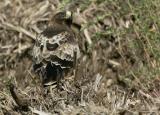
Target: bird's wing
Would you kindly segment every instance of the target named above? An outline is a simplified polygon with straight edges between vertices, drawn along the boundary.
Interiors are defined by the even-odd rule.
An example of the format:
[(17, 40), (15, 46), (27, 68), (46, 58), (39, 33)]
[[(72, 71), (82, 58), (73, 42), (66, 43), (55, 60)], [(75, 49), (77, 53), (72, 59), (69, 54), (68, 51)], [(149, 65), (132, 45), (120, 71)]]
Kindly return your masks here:
[(69, 63), (73, 62), (74, 56), (74, 52), (77, 52), (77, 57), (81, 56), (80, 55), (80, 53), (78, 45), (75, 37), (73, 33), (72, 35), (72, 32), (64, 30), (60, 30), (52, 28), (49, 28), (45, 30), (37, 37), (40, 46), (38, 51), (42, 52), (38, 55), (41, 57), (40, 59), (51, 62), (56, 65), (64, 66), (64, 68), (67, 64), (68, 63), (70, 65)]

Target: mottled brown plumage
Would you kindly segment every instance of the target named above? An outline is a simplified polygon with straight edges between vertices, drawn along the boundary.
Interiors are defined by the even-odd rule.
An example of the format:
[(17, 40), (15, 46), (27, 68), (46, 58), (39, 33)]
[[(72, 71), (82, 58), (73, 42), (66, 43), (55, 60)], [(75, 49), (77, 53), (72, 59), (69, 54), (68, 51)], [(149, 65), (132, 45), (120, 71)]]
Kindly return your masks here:
[(51, 80), (48, 79), (57, 80), (55, 79), (59, 79), (64, 75), (62, 75), (64, 70), (71, 68), (72, 68), (75, 60), (74, 60), (75, 53), (78, 59), (80, 56), (79, 46), (78, 45), (76, 36), (72, 29), (70, 27), (71, 21), (72, 23), (71, 13), (69, 12), (60, 12), (56, 14), (55, 14), (51, 21), (50, 25), (41, 33), (37, 36), (37, 38), (33, 51), (34, 66), (33, 66), (35, 71), (41, 76), (43, 82), (47, 82)]

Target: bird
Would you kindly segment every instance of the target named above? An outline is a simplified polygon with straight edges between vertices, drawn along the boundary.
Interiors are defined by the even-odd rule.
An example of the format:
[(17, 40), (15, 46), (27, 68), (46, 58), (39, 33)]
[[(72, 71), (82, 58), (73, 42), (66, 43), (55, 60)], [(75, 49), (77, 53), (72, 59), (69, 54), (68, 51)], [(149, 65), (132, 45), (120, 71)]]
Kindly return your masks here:
[(33, 53), (32, 51), (33, 59), (33, 69), (40, 77), (42, 81), (42, 84), (45, 85), (51, 81), (56, 81), (57, 83), (64, 77), (64, 73), (72, 68), (74, 68), (76, 64), (76, 60), (80, 57), (80, 51), (78, 43), (78, 39), (75, 33), (71, 27), (72, 23), (72, 12), (70, 11), (62, 11), (55, 13), (55, 14), (51, 19), (48, 26), (39, 34), (37, 35), (35, 43), (33, 47)]

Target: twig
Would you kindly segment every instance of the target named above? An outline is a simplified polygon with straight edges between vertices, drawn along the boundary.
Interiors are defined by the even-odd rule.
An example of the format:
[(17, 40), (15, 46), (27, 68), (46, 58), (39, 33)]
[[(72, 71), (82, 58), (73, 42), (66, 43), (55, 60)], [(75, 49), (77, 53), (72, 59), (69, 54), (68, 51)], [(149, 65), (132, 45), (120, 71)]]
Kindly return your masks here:
[(18, 95), (15, 90), (15, 86), (12, 84), (10, 84), (9, 87), (10, 92), (13, 98), (16, 103), (20, 108), (21, 109), (27, 111), (29, 110), (28, 106), (29, 106), (28, 102), (20, 97)]
[(21, 46), (21, 47), (13, 51), (15, 53), (23, 51), (31, 47), (31, 45), (29, 44), (27, 45)]
[(6, 22), (1, 23), (8, 28), (19, 32), (24, 34), (35, 40), (36, 39), (36, 35), (30, 32), (23, 28), (19, 26), (11, 25), (13, 24)]
[(98, 90), (98, 87), (102, 78), (102, 77), (103, 76), (98, 73), (96, 77), (96, 79), (94, 85), (94, 89), (97, 93)]
[(92, 45), (92, 41), (90, 37), (87, 29), (84, 29), (84, 34), (89, 45)]
[(109, 64), (116, 66), (120, 66), (121, 64), (113, 60), (108, 60)]
[(35, 108), (29, 107), (30, 110), (34, 113), (40, 115), (53, 115), (51, 113), (47, 113), (43, 111), (36, 110)]

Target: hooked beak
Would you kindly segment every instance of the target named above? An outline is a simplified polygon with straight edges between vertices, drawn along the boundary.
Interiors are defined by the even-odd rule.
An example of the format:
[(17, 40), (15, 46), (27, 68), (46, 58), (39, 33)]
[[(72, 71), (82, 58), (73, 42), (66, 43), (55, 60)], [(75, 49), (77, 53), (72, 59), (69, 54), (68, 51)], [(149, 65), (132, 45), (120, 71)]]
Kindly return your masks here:
[(66, 11), (66, 19), (67, 19), (71, 18), (72, 14), (70, 11)]

